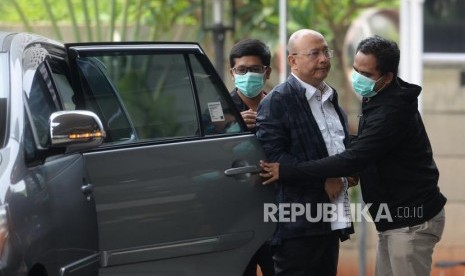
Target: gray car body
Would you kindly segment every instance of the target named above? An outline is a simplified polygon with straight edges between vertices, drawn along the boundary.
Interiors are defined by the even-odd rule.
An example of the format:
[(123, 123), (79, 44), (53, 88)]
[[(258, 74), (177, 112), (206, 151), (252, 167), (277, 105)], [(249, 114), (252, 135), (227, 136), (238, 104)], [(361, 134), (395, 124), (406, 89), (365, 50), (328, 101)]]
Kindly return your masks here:
[[(186, 52), (206, 56), (198, 44), (104, 44), (66, 47), (60, 43), (37, 35), (0, 32), (0, 110), (1, 114), (0, 183), (0, 229), (5, 232), (1, 250), (0, 275), (240, 275), (254, 253), (273, 233), (275, 225), (263, 222), (263, 203), (273, 201), (273, 189), (261, 186), (256, 165), (265, 155), (253, 134), (244, 131), (228, 134), (206, 136), (201, 134), (190, 138), (83, 147), (53, 148), (41, 149), (40, 162), (28, 162), (25, 157), (26, 145), (28, 112), (24, 89), (31, 81), (24, 66), (26, 59), (41, 58), (26, 56), (25, 51), (28, 47), (45, 47), (44, 53), (58, 56), (68, 63), (70, 48), (76, 53), (91, 48), (95, 51), (101, 49), (114, 50), (137, 47)], [(228, 98), (227, 88), (220, 84), (218, 93)], [(210, 63), (206, 65), (212, 77), (219, 79)]]

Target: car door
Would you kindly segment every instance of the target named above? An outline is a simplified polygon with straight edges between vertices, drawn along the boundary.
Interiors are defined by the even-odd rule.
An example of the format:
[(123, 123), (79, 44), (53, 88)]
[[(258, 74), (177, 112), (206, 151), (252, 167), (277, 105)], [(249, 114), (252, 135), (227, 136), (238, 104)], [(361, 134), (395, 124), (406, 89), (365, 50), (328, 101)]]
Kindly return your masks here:
[(168, 43), (164, 44), (151, 44), (67, 45), (73, 68), (81, 83), (85, 108), (97, 113), (102, 120), (108, 136), (104, 144), (97, 149), (84, 153), (89, 180), (93, 187), (97, 213), (101, 256), (101, 275), (199, 275), (239, 275), (257, 249), (272, 235), (275, 225), (263, 222), (263, 202), (273, 202), (273, 190), (260, 184), (257, 165), (264, 154), (254, 135), (245, 131), (245, 125), (234, 107), (227, 90), (198, 44)]

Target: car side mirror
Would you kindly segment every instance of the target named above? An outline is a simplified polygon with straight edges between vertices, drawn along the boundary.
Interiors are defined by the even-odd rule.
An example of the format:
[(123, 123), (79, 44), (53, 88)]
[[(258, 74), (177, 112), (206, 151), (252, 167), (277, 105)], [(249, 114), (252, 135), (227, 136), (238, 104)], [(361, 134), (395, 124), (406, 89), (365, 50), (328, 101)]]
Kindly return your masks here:
[(51, 148), (67, 147), (67, 151), (73, 151), (92, 148), (100, 145), (106, 136), (102, 123), (98, 116), (94, 112), (83, 110), (77, 110), (73, 111), (61, 111), (55, 112), (50, 115), (50, 124)]

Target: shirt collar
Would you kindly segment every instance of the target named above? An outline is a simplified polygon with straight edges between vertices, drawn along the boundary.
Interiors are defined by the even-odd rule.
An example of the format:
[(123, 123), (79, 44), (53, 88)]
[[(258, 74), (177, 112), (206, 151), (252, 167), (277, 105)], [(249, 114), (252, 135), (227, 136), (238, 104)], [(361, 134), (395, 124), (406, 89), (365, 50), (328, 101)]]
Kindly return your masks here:
[[(310, 99), (316, 95), (319, 96), (319, 91), (317, 94), (317, 88), (303, 81), (293, 73), (291, 73), (298, 81), (306, 91), (305, 95), (306, 95), (307, 100), (312, 100)], [(319, 90), (323, 92), (322, 98), (319, 100), (325, 101), (328, 99), (332, 99), (333, 95), (333, 89), (328, 85), (324, 82), (322, 82), (318, 88), (319, 88)]]

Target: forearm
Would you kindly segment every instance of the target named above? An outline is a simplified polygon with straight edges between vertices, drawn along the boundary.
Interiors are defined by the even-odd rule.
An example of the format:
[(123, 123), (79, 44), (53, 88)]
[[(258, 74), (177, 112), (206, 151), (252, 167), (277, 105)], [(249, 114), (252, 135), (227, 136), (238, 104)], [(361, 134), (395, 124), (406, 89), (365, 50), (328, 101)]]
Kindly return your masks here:
[(281, 181), (318, 180), (335, 177), (344, 177), (356, 174), (365, 167), (362, 163), (347, 157), (347, 152), (344, 153), (317, 160), (302, 162), (296, 165), (294, 164), (287, 164), (281, 163), (279, 167), (279, 177)]

